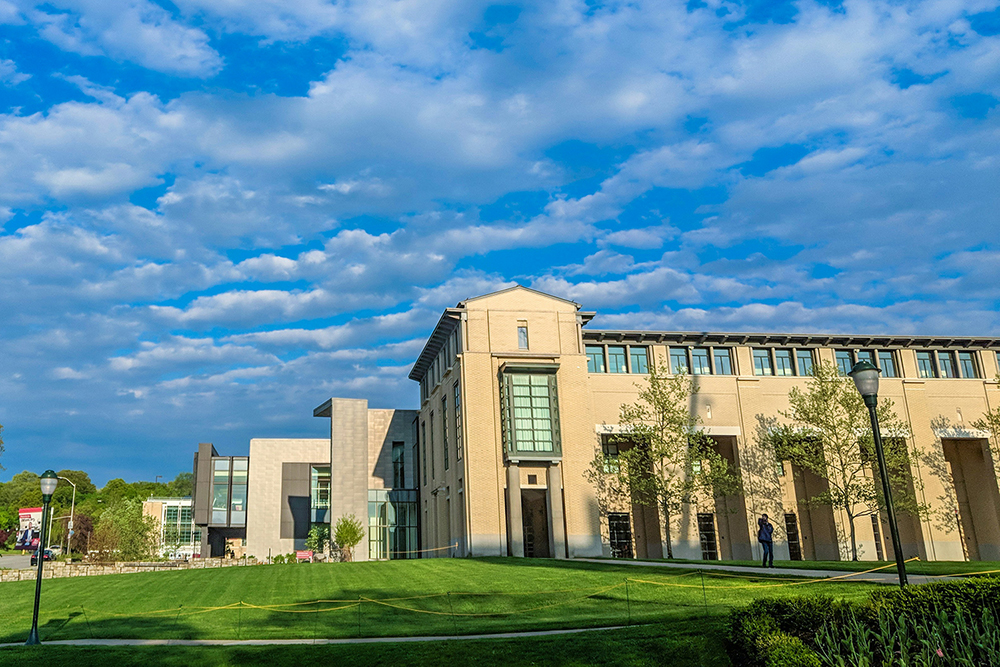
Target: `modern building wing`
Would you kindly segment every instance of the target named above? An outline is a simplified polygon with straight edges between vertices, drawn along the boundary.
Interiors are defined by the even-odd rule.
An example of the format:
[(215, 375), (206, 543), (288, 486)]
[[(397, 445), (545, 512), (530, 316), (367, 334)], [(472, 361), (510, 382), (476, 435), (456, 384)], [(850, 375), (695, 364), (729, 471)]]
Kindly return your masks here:
[[(610, 505), (601, 499), (587, 473), (596, 455), (615, 460), (621, 405), (634, 402), (651, 369), (690, 374), (700, 389), (690, 404), (718, 451), (741, 476), (742, 494), (690, 502), (670, 528), (674, 556), (689, 558), (749, 558), (756, 555), (755, 520), (764, 511), (775, 518), (778, 558), (843, 559), (849, 539), (846, 517), (832, 509), (803, 502), (823, 491), (823, 480), (785, 463), (767, 459), (753, 438), (758, 415), (775, 416), (787, 408), (790, 389), (803, 386), (816, 363), (831, 362), (845, 373), (860, 359), (871, 361), (882, 369), (881, 397), (891, 399), (910, 432), (907, 439), (916, 494), (932, 511), (925, 516), (900, 516), (904, 555), (932, 559), (1000, 559), (1000, 491), (997, 484), (999, 442), (969, 426), (986, 411), (1000, 406), (1000, 338), (974, 337), (590, 330), (587, 326), (596, 315), (571, 301), (520, 286), (460, 302), (443, 313), (408, 375), (419, 384), (419, 410), (370, 410), (364, 400), (330, 399), (313, 412), (330, 420), (329, 437), (310, 440), (252, 440), (245, 478), (237, 476), (237, 458), (220, 457), (206, 444), (196, 458), (195, 519), (203, 529), (204, 555), (221, 555), (214, 545), (244, 536), (248, 554), (260, 557), (301, 548), (310, 526), (350, 514), (368, 522), (369, 538), (358, 550), (360, 558), (500, 555), (559, 558), (584, 556), (659, 557), (666, 553), (664, 518), (659, 508), (626, 502)], [(893, 557), (881, 516), (857, 525), (862, 559)]]
[(248, 457), (221, 457), (211, 444), (201, 444), (195, 458), (195, 523), (202, 527), (202, 556), (245, 555), (266, 558), (303, 549), (311, 526), (335, 524), (340, 517), (352, 515), (369, 527), (368, 538), (354, 550), (354, 559), (416, 557), (419, 546), (416, 525), (415, 430), (416, 411), (368, 408), (367, 400), (333, 398), (316, 408), (313, 416), (330, 419), (329, 437), (309, 439), (281, 438), (252, 438)]

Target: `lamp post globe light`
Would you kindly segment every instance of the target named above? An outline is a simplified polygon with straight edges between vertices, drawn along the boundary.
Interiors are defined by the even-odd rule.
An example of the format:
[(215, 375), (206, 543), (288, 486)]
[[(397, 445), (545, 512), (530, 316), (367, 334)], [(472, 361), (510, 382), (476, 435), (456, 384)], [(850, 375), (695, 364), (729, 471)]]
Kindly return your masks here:
[(48, 538), (48, 533), (45, 514), (50, 511), (49, 506), (54, 492), (58, 483), (58, 476), (53, 470), (45, 470), (40, 479), (40, 485), (43, 497), (43, 510), (40, 541), (37, 553), (37, 571), (32, 625), (26, 645), (35, 645), (40, 644), (37, 626), (44, 559), (45, 545)]
[(904, 587), (907, 583), (905, 565), (894, 512), (894, 508), (876, 409), (880, 369), (865, 359), (855, 364), (849, 374), (853, 380), (868, 409), (872, 428), (873, 439), (877, 457), (882, 485), (887, 517), (896, 561), (899, 580), (899, 586)]

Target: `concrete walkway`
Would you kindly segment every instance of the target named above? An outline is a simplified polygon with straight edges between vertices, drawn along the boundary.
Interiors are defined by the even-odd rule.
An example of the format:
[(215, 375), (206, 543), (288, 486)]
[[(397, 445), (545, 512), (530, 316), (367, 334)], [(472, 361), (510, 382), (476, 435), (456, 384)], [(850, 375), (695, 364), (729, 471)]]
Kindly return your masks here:
[[(377, 637), (326, 639), (274, 639), (240, 640), (209, 639), (199, 640), (164, 639), (79, 639), (43, 641), (43, 645), (96, 646), (242, 646), (297, 645), (354, 644), (428, 642), (450, 640), (503, 639), (564, 635), (621, 629), (627, 627), (618, 625), (592, 628), (465, 635), (419, 636), (415, 637)], [(23, 647), (23, 643), (0, 643), (0, 648)]]
[[(643, 561), (633, 560), (577, 558), (573, 560), (594, 563), (696, 570), (712, 570), (739, 573), (754, 576), (787, 576), (811, 579), (822, 579), (837, 578), (845, 582), (858, 581), (888, 584), (898, 584), (898, 577), (895, 566), (866, 574), (854, 574), (843, 571), (788, 568), (770, 568), (729, 565), (709, 562), (701, 563), (676, 563), (660, 561)], [(921, 584), (942, 579), (939, 576), (913, 575), (908, 573), (908, 584)]]

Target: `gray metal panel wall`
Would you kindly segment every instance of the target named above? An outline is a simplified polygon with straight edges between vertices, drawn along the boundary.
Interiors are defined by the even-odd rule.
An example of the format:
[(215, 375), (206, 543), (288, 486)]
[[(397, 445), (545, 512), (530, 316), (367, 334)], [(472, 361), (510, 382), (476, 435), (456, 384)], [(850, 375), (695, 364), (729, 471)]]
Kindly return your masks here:
[(217, 453), (211, 443), (199, 443), (198, 450), (194, 456), (194, 478), (192, 504), (193, 510), (193, 520), (196, 525), (205, 525), (209, 523), (212, 498), (212, 457)]
[(305, 539), (309, 529), (310, 519), (311, 487), (311, 463), (292, 463), (286, 462), (282, 464), (280, 537), (284, 539)]

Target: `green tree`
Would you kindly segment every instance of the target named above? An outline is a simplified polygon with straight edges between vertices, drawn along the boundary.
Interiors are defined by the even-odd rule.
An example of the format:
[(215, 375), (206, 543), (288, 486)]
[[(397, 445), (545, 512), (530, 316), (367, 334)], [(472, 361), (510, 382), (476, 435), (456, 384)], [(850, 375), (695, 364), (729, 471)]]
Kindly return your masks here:
[(158, 522), (155, 518), (144, 514), (142, 501), (132, 498), (117, 500), (109, 504), (100, 517), (93, 539), (103, 561), (115, 560), (132, 561), (148, 560), (153, 557), (158, 541)]
[(167, 494), (171, 497), (182, 497), (191, 496), (193, 492), (193, 472), (182, 472), (177, 475), (175, 479), (168, 484)]
[[(848, 520), (851, 558), (858, 561), (856, 519), (876, 514), (884, 505), (868, 410), (850, 378), (844, 377), (832, 363), (816, 364), (804, 390), (794, 386), (789, 394), (790, 409), (779, 414), (790, 423), (774, 423), (765, 438), (773, 446), (777, 460), (786, 460), (825, 481), (826, 490), (806, 499), (806, 503), (829, 506), (842, 511)], [(897, 512), (920, 513), (925, 509), (917, 503), (905, 441), (909, 434), (908, 426), (896, 415), (893, 402), (883, 397), (878, 402), (877, 413), (883, 438), (887, 466)]]
[[(982, 417), (972, 422), (973, 428), (990, 433), (992, 441), (992, 449), (994, 456), (994, 460), (997, 461), (997, 453), (1000, 452), (1000, 405), (992, 410), (986, 411)], [(1000, 375), (997, 375), (995, 382), (1000, 383)]]
[(717, 497), (733, 493), (740, 485), (725, 459), (718, 454), (713, 440), (699, 430), (700, 419), (690, 407), (697, 388), (690, 375), (668, 375), (665, 370), (668, 366), (664, 359), (649, 374), (648, 383), (636, 385), (639, 390), (637, 402), (621, 405), (619, 420), (622, 433), (612, 439), (620, 451), (616, 458), (608, 459), (599, 451), (591, 464), (588, 476), (605, 498), (604, 503), (629, 502), (658, 508), (664, 525), (668, 558), (673, 558), (672, 544), (673, 524), (680, 516), (683, 506), (701, 497)]
[(324, 553), (330, 540), (330, 527), (326, 524), (313, 524), (308, 533), (305, 543), (305, 548), (316, 553)]
[(333, 538), (335, 543), (342, 551), (345, 561), (351, 561), (354, 548), (364, 539), (365, 535), (364, 527), (361, 521), (357, 519), (353, 513), (339, 518), (335, 525)]

